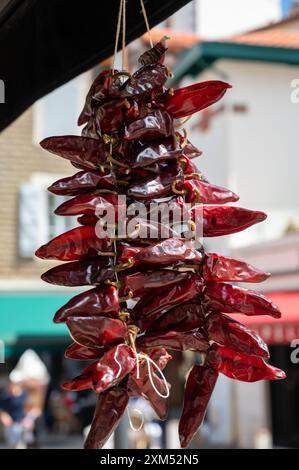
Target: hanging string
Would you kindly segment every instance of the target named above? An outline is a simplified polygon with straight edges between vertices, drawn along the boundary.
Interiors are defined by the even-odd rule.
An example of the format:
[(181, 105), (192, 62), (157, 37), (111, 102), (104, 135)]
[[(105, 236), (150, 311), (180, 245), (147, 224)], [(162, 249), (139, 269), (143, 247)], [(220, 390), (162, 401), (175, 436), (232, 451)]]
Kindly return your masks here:
[(118, 14), (117, 27), (116, 31), (115, 44), (113, 57), (112, 68), (112, 75), (114, 74), (115, 66), (115, 62), (117, 51), (119, 40), (120, 31), (121, 25), (121, 21), (123, 8), (123, 4), (124, 0), (120, 0), (119, 10)]
[(144, 0), (140, 0), (142, 11), (143, 15), (147, 30), (148, 36), (149, 36), (149, 40), (151, 48), (153, 47), (153, 42), (152, 40), (150, 28), (148, 19), (145, 6), (144, 4)]
[(123, 7), (122, 10), (122, 70), (126, 70), (126, 26), (126, 0), (122, 0)]

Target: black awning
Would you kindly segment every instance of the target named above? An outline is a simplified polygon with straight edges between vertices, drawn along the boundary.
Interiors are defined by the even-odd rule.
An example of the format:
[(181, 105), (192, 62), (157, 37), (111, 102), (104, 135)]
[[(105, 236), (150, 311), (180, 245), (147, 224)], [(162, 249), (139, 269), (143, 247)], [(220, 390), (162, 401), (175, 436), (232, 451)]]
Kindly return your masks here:
[[(113, 54), (116, 26), (119, 4), (119, 0), (39, 0), (0, 0), (0, 80), (4, 81), (5, 93), (5, 103), (0, 105), (0, 130), (4, 129), (36, 100)], [(164, 20), (191, 0), (144, 0), (151, 28)], [(127, 42), (131, 42), (146, 31), (139, 0), (127, 0)]]

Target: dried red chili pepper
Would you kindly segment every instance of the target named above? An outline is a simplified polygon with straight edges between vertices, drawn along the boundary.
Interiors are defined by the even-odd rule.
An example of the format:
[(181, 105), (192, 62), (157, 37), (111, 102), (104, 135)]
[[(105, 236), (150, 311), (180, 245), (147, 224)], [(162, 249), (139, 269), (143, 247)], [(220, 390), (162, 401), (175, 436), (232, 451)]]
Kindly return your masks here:
[(100, 359), (102, 356), (108, 350), (102, 347), (100, 349), (99, 347), (95, 348), (88, 348), (77, 343), (71, 343), (65, 351), (65, 357), (70, 359), (79, 360), (89, 360)]
[(124, 137), (128, 140), (152, 140), (170, 136), (174, 133), (173, 122), (170, 116), (166, 111), (162, 110), (156, 110), (134, 121), (133, 121), (125, 127), (125, 132)]
[(269, 357), (269, 351), (267, 346), (265, 343), (255, 332), (239, 322), (227, 316), (213, 311), (206, 319), (204, 328), (210, 340), (212, 340), (222, 346), (224, 346), (244, 354), (260, 356), (267, 358)]
[(146, 200), (149, 199), (164, 197), (171, 195), (171, 189), (173, 181), (181, 181), (183, 178), (183, 173), (181, 167), (175, 164), (175, 165), (172, 164), (163, 169), (158, 176), (154, 179), (151, 177), (141, 183), (135, 182), (127, 189), (127, 195), (136, 199)]
[(116, 179), (114, 174), (110, 171), (104, 169), (103, 171), (99, 170), (81, 171), (72, 176), (60, 179), (53, 183), (48, 189), (51, 192), (58, 195), (64, 195), (75, 196), (79, 194), (84, 193), (98, 189), (103, 190), (103, 189), (114, 190), (116, 189)]
[(204, 367), (196, 364), (191, 370), (188, 377), (185, 388), (183, 409), (179, 424), (179, 435), (181, 446), (183, 448), (188, 447), (194, 435), (203, 422), (208, 404), (218, 378), (218, 373), (212, 368)]
[(239, 198), (236, 194), (229, 190), (225, 188), (201, 181), (198, 179), (186, 179), (183, 184), (179, 184), (176, 186), (183, 189), (186, 193), (185, 200), (190, 203), (195, 202), (206, 204), (223, 204), (229, 202), (236, 202)]
[(169, 270), (165, 269), (163, 270), (154, 270), (141, 272), (137, 272), (130, 274), (122, 276), (121, 279), (123, 287), (124, 294), (130, 290), (134, 295), (134, 297), (138, 297), (153, 289), (158, 289), (175, 284), (184, 280), (188, 277), (188, 272)]
[[(128, 391), (130, 396), (141, 396), (147, 399), (159, 418), (159, 419), (164, 420), (166, 419), (168, 412), (168, 401), (163, 396), (165, 392), (165, 382), (158, 376), (154, 370), (151, 370), (152, 379), (160, 395), (156, 391), (153, 387), (151, 380), (150, 381), (148, 366), (147, 362), (143, 359), (139, 365), (139, 378), (137, 378), (136, 369), (130, 375), (128, 379)], [(149, 357), (158, 365), (161, 370), (163, 370), (167, 364), (172, 358), (164, 348), (154, 348), (149, 351)], [(170, 384), (167, 385), (170, 389)]]
[(214, 281), (221, 281), (250, 282), (261, 282), (267, 279), (271, 274), (264, 272), (257, 268), (243, 261), (223, 256), (213, 253), (207, 253), (204, 258), (202, 269), (202, 275), (207, 282)]
[(247, 382), (253, 382), (261, 380), (277, 380), (285, 378), (285, 373), (279, 369), (266, 363), (262, 358), (255, 356), (251, 356), (240, 353), (228, 348), (215, 345), (213, 345), (208, 355), (208, 364), (213, 368), (230, 378)]
[(82, 167), (88, 169), (98, 169), (100, 164), (106, 162), (107, 154), (105, 144), (98, 140), (92, 138), (76, 136), (77, 135), (68, 135), (64, 136), (61, 136), (46, 138), (40, 144), (43, 148), (49, 152), (76, 163)]
[[(103, 214), (108, 210), (114, 210), (115, 219), (117, 218), (119, 206), (119, 200), (117, 195), (107, 194), (100, 195), (102, 194), (92, 193), (94, 194), (82, 194), (75, 197), (66, 201), (56, 208), (55, 213), (56, 215), (60, 215), (71, 216), (82, 214), (91, 214), (97, 212), (100, 216), (101, 212)], [(125, 210), (125, 204), (122, 209)]]
[(135, 72), (132, 77), (127, 80), (122, 88), (121, 92), (121, 96), (126, 97), (131, 97), (140, 99), (150, 95), (153, 91), (161, 89), (166, 82), (169, 76), (168, 69), (162, 64), (157, 63), (155, 64), (151, 64), (145, 65)]
[(158, 142), (153, 142), (149, 143), (137, 141), (129, 142), (128, 141), (120, 142), (114, 149), (116, 156), (127, 162), (131, 168), (136, 168), (145, 167), (154, 163), (158, 163), (164, 161), (175, 160), (182, 155), (182, 148), (177, 144), (174, 148), (174, 143), (172, 138), (165, 138), (167, 139), (162, 139)]
[(69, 317), (76, 316), (104, 315), (116, 318), (119, 310), (119, 297), (117, 288), (113, 286), (106, 286), (104, 287), (97, 287), (79, 294), (75, 296), (71, 299), (57, 311), (54, 317), (54, 322), (57, 323), (65, 322)]
[(215, 283), (211, 282), (206, 285), (203, 302), (204, 307), (207, 311), (212, 310), (216, 310), (228, 313), (242, 313), (249, 316), (256, 315), (269, 315), (280, 319), (281, 313), (276, 305), (260, 293), (234, 285), (222, 283)]
[(99, 238), (96, 234), (94, 226), (84, 226), (80, 227), (77, 227), (56, 237), (38, 249), (35, 254), (38, 257), (44, 259), (54, 259), (64, 261), (70, 261), (88, 257), (96, 256), (99, 251), (107, 251), (111, 248), (112, 242), (107, 238)]
[(196, 248), (196, 245), (193, 240), (185, 240), (177, 238), (171, 238), (162, 241), (152, 246), (146, 247), (135, 254), (134, 258), (138, 261), (152, 265), (169, 265), (181, 261), (186, 263), (190, 262), (195, 263), (200, 263), (203, 258), (203, 252)]
[(114, 264), (112, 258), (105, 256), (62, 264), (50, 269), (41, 276), (44, 281), (52, 284), (64, 286), (71, 286), (98, 285), (107, 279), (112, 279), (114, 272)]
[(192, 299), (203, 291), (203, 281), (197, 277), (195, 273), (189, 272), (188, 274), (188, 278), (182, 282), (180, 284), (161, 289), (161, 293), (157, 293), (153, 298), (152, 294), (146, 294), (138, 301), (133, 310), (132, 316), (137, 326), (139, 326), (142, 330), (146, 329), (155, 321), (160, 317), (162, 312), (168, 310), (173, 306)]
[(73, 316), (67, 318), (66, 322), (71, 334), (72, 338), (80, 345), (92, 348), (97, 347), (103, 347), (112, 346), (123, 342), (127, 335), (127, 326), (122, 321), (118, 319), (99, 316)]
[(228, 88), (232, 88), (230, 84), (220, 81), (215, 80), (213, 81), (207, 81), (179, 89), (174, 91), (173, 95), (168, 96), (165, 102), (165, 106), (167, 110), (173, 118), (182, 118), (204, 109), (213, 104), (223, 97)]
[(266, 214), (260, 211), (253, 211), (238, 207), (230, 206), (204, 206), (202, 207), (196, 206), (190, 211), (190, 215), (193, 221), (202, 220), (203, 226), (203, 236), (208, 237), (221, 236), (235, 233), (243, 230), (266, 219)]
[(166, 44), (167, 36), (164, 36), (163, 38), (150, 49), (144, 53), (139, 57), (138, 62), (142, 65), (154, 64), (159, 63), (163, 63), (164, 61), (165, 53), (168, 49)]
[(99, 395), (94, 416), (89, 433), (85, 442), (85, 449), (101, 449), (117, 426), (127, 406), (129, 398), (127, 388), (125, 384), (119, 384), (118, 386), (114, 387)]
[(153, 323), (148, 330), (148, 334), (157, 331), (177, 331), (181, 332), (188, 331), (200, 328), (204, 325), (205, 317), (201, 304), (197, 303), (187, 302), (175, 307), (168, 311)]
[(164, 333), (158, 333), (146, 334), (137, 339), (137, 343), (138, 347), (145, 350), (149, 348), (166, 346), (165, 347), (171, 350), (186, 351), (186, 350), (201, 351), (206, 351), (209, 347), (209, 343), (205, 336), (200, 332), (196, 331), (186, 332), (168, 331)]

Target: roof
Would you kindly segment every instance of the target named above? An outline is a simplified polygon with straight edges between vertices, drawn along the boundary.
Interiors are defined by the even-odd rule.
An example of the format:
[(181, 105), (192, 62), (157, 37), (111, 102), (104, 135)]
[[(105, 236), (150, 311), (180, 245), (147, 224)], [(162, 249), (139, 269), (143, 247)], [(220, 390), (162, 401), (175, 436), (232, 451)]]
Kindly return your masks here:
[(246, 44), (258, 46), (264, 46), (284, 48), (299, 49), (299, 33), (294, 32), (285, 30), (285, 29), (274, 28), (272, 29), (268, 29), (246, 33), (244, 34), (236, 35), (226, 39), (224, 42), (236, 44)]
[[(171, 39), (167, 45), (170, 50), (177, 49), (188, 48), (192, 47), (200, 42), (201, 40), (200, 36), (194, 33), (182, 32), (169, 28), (155, 28), (151, 30), (151, 38), (154, 43), (158, 42), (162, 37), (166, 36)], [(143, 41), (147, 43), (149, 42), (149, 36), (146, 32), (142, 37)]]
[[(277, 63), (282, 63), (292, 65), (299, 65), (299, 12), (289, 18), (256, 30), (220, 39), (216, 41), (203, 41), (197, 44), (189, 51), (185, 51), (174, 70), (175, 78), (175, 82), (179, 81), (184, 75), (197, 75), (216, 61), (221, 58), (237, 60), (258, 61)], [(296, 23), (296, 28), (291, 28), (291, 23)], [(286, 27), (289, 23), (289, 29)]]

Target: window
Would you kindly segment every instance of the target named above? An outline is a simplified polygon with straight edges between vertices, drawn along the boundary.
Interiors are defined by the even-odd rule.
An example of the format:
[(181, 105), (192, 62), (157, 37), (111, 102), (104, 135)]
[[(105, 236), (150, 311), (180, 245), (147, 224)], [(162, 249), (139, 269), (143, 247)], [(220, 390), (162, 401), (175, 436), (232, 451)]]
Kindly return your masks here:
[(83, 107), (85, 100), (85, 96), (91, 83), (91, 73), (87, 72), (74, 79), (50, 93), (35, 103), (33, 109), (33, 140), (34, 144), (38, 144), (43, 138), (53, 135), (75, 134), (76, 135), (80, 134), (80, 129), (77, 125), (77, 119)]
[(62, 178), (59, 175), (36, 173), (32, 175), (30, 181), (23, 184), (20, 189), (19, 200), (19, 255), (24, 258), (32, 258), (37, 248), (51, 239), (64, 232), (78, 225), (75, 217), (67, 217), (57, 216), (53, 213), (56, 207), (69, 198), (54, 195), (47, 191), (47, 187), (56, 179)]

